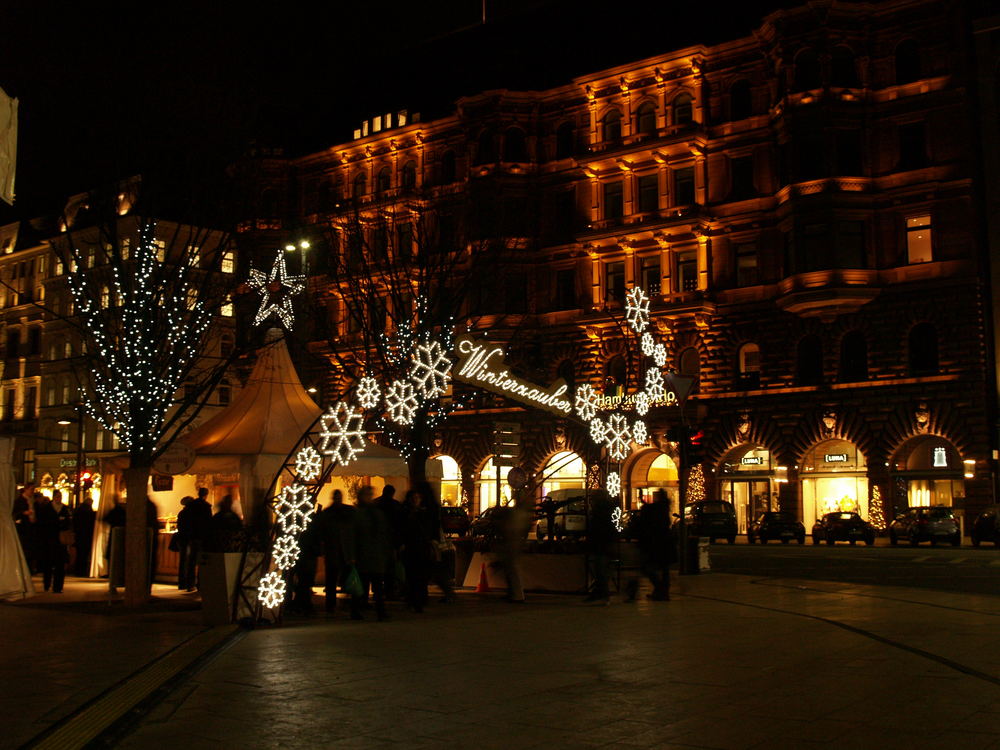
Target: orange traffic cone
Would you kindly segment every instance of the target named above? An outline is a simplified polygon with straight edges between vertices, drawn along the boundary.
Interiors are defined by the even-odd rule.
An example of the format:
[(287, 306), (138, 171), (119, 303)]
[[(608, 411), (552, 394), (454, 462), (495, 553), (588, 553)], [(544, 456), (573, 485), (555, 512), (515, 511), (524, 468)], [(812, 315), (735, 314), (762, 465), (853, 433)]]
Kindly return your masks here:
[(477, 593), (489, 593), (490, 588), (487, 576), (486, 567), (485, 563), (482, 562), (480, 579), (475, 591)]

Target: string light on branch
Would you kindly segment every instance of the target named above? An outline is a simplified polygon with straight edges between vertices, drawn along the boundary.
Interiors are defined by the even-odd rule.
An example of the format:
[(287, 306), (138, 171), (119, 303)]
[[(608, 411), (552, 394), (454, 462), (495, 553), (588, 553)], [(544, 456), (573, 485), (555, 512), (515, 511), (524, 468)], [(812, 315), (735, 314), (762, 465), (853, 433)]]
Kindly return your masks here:
[(637, 334), (641, 334), (647, 328), (649, 321), (649, 298), (640, 287), (634, 287), (626, 294), (625, 303), (625, 315), (626, 319), (630, 325)]
[(295, 460), (295, 471), (298, 477), (305, 481), (311, 481), (318, 477), (322, 468), (322, 455), (311, 446), (305, 446), (297, 454)]
[(410, 379), (425, 400), (432, 399), (446, 392), (450, 378), (450, 373), (452, 362), (439, 342), (433, 341), (426, 344), (419, 344), (415, 347), (410, 374)]
[(258, 585), (258, 594), (260, 602), (265, 608), (274, 609), (281, 605), (284, 600), (286, 592), (286, 583), (277, 571), (272, 571), (261, 578)]
[(365, 444), (362, 413), (342, 402), (338, 402), (335, 406), (331, 406), (321, 418), (320, 441), (320, 452), (334, 457), (340, 465), (350, 464), (364, 449)]
[(593, 387), (589, 383), (585, 383), (576, 388), (575, 395), (575, 409), (578, 416), (585, 421), (592, 419), (596, 414), (599, 402), (599, 396)]
[(293, 484), (283, 488), (275, 504), (275, 513), (279, 524), (284, 534), (289, 535), (297, 535), (304, 531), (314, 511), (314, 507), (311, 496), (306, 492), (306, 486), (299, 484)]
[(365, 409), (371, 409), (377, 406), (381, 397), (381, 389), (377, 380), (369, 376), (361, 378), (358, 382), (356, 394), (359, 405)]
[(606, 481), (606, 490), (612, 497), (616, 497), (620, 495), (621, 491), (621, 478), (618, 472), (609, 472)]
[(416, 396), (413, 385), (409, 382), (397, 380), (393, 382), (386, 394), (386, 405), (390, 418), (399, 425), (411, 425), (414, 415), (419, 405)]
[(261, 295), (261, 302), (253, 324), (258, 325), (274, 314), (289, 331), (293, 325), (292, 297), (304, 291), (305, 287), (305, 275), (289, 275), (286, 268), (284, 252), (279, 249), (269, 274), (251, 268), (248, 283), (249, 287)]
[(287, 534), (279, 536), (275, 542), (273, 550), (273, 557), (278, 568), (285, 570), (291, 569), (296, 563), (300, 555), (300, 548), (294, 536)]
[(624, 414), (612, 414), (608, 421), (605, 434), (605, 443), (610, 458), (615, 461), (621, 461), (628, 457), (630, 450), (631, 433)]

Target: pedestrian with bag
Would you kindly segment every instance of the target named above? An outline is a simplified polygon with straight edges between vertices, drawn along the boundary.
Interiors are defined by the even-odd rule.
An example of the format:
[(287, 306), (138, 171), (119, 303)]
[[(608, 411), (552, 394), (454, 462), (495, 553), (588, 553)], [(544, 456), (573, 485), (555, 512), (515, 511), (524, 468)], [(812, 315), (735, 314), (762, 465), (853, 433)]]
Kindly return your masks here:
[(68, 508), (61, 501), (61, 492), (55, 489), (51, 499), (39, 493), (34, 503), (35, 533), (39, 566), (43, 575), (43, 584), (45, 592), (51, 589), (54, 593), (62, 593), (64, 584), (65, 571), (68, 560), (67, 535), (72, 534), (71, 514)]

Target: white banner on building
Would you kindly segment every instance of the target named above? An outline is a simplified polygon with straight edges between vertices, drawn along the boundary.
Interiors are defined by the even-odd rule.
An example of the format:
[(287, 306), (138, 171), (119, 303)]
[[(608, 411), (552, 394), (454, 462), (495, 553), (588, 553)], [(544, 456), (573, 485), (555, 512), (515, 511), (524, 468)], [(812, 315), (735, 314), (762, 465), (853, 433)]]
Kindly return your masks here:
[(13, 206), (17, 145), (17, 129), (18, 99), (10, 97), (0, 88), (0, 197)]

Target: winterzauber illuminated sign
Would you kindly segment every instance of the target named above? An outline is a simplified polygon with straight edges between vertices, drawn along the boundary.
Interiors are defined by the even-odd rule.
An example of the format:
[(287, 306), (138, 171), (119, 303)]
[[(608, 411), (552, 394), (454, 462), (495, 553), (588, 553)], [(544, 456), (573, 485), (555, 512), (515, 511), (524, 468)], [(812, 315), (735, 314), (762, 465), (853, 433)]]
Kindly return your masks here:
[(455, 350), (459, 360), (453, 375), (456, 379), (478, 386), (533, 407), (540, 408), (562, 416), (569, 414), (572, 406), (567, 394), (568, 386), (561, 378), (545, 388), (521, 379), (511, 373), (505, 363), (503, 348), (492, 342), (464, 336), (457, 339)]

